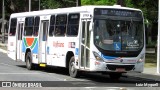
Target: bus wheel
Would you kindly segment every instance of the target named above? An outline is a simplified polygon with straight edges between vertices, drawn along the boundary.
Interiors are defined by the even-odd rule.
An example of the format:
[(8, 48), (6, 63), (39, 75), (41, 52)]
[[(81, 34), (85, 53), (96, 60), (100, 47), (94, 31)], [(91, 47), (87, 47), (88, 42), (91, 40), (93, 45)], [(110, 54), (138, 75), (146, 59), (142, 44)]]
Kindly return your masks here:
[(31, 52), (28, 52), (26, 56), (26, 66), (28, 70), (32, 70), (34, 65), (33, 66), (32, 61)]
[(75, 67), (75, 61), (74, 63), (75, 59), (74, 56), (72, 56), (69, 63), (69, 73), (71, 77), (75, 78), (79, 76), (79, 72)]
[(122, 73), (110, 73), (109, 75), (111, 79), (115, 80), (119, 80), (119, 79), (122, 75)]

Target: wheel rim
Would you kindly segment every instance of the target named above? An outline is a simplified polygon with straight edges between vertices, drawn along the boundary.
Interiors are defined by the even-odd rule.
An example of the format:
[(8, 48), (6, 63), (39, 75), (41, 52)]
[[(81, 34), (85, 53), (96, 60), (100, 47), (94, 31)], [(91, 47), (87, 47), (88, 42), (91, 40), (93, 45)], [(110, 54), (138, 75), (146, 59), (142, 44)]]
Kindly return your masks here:
[(74, 74), (76, 70), (74, 66), (74, 62), (71, 62), (70, 69), (70, 73), (73, 74)]
[(74, 63), (73, 61), (71, 64), (71, 72), (74, 73), (75, 72)]

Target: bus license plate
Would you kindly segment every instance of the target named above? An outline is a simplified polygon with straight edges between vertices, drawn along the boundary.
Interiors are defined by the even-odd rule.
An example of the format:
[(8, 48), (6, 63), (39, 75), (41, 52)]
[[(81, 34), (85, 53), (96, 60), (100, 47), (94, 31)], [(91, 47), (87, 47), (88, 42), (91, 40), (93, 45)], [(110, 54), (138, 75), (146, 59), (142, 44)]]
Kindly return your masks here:
[(116, 71), (119, 72), (125, 72), (125, 69), (123, 68), (116, 68)]

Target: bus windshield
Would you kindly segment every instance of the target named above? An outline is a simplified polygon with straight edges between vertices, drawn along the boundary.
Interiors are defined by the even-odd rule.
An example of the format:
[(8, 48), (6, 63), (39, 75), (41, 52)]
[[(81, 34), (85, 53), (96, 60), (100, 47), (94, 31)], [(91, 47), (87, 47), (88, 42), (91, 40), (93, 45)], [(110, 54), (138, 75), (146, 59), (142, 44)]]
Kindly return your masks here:
[(142, 20), (126, 19), (118, 19), (116, 20), (113, 16), (113, 20), (112, 18), (108, 19), (95, 19), (94, 22), (94, 42), (96, 46), (104, 50), (117, 51), (136, 51), (142, 48), (143, 46), (144, 41), (143, 34), (144, 33), (143, 28), (143, 22)]

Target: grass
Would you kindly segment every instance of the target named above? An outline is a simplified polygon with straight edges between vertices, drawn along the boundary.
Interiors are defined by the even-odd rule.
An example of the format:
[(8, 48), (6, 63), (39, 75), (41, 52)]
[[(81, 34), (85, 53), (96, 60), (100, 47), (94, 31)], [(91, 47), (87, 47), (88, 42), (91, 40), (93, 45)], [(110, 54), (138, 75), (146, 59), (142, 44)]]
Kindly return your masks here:
[(0, 46), (1, 49), (7, 50), (7, 47), (5, 46)]
[(145, 63), (144, 67), (151, 68), (152, 67), (156, 67), (157, 65), (157, 63)]
[(157, 54), (155, 53), (151, 54), (146, 54), (145, 61), (145, 65), (144, 66), (149, 68), (150, 67), (156, 67), (157, 65)]

